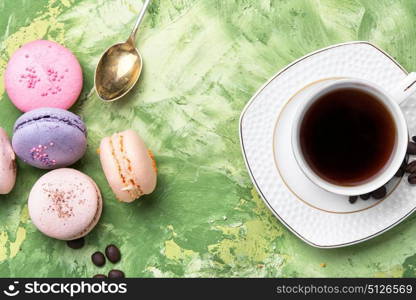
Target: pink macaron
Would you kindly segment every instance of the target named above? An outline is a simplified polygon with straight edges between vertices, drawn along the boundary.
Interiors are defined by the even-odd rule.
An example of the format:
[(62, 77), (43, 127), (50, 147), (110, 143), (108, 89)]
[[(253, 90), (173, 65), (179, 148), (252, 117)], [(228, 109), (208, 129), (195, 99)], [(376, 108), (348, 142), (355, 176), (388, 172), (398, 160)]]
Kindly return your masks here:
[(102, 200), (100, 191), (94, 181), (88, 176), (81, 172), (74, 169), (66, 168), (51, 171), (40, 177), (33, 187), (30, 193), (28, 203), (28, 208), (30, 217), (34, 225), (44, 234), (50, 237), (62, 240), (73, 240), (84, 236), (90, 232), (96, 225), (101, 215), (102, 209)]
[(15, 184), (16, 178), (16, 173), (15, 154), (12, 148), (10, 141), (6, 132), (3, 128), (0, 128), (0, 194), (8, 194), (13, 188)]
[(55, 42), (44, 40), (36, 40), (28, 43), (24, 45), (13, 54), (7, 65), (5, 76), (5, 87), (8, 95), (11, 100), (18, 109), (25, 112), (42, 107), (50, 107), (66, 109), (70, 108), (78, 98), (82, 88), (82, 71), (78, 61), (71, 51), (59, 44)]
[(157, 179), (157, 173), (156, 164), (151, 151), (147, 147), (139, 135), (134, 130), (127, 130), (122, 132), (116, 133), (111, 136), (102, 139), (99, 150), (102, 167), (108, 182), (117, 199), (123, 202), (131, 202), (143, 195), (152, 193), (155, 188)]

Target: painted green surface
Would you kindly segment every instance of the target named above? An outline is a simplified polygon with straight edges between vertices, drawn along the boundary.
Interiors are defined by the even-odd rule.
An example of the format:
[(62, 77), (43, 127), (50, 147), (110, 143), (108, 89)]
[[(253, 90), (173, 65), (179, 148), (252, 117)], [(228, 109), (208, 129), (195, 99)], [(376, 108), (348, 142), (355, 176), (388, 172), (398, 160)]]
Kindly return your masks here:
[[(17, 186), (10, 195), (0, 197), (0, 276), (89, 277), (115, 267), (108, 263), (102, 270), (90, 263), (90, 254), (112, 242), (120, 246), (123, 258), (116, 267), (125, 271), (127, 276), (153, 277), (208, 276), (292, 277), (307, 276), (416, 276), (416, 220), (414, 216), (394, 229), (373, 240), (348, 248), (329, 250), (314, 249), (299, 240), (274, 218), (254, 191), (241, 156), (238, 135), (238, 118), (243, 107), (259, 87), (277, 71), (295, 59), (321, 47), (350, 40), (369, 40), (384, 48), (408, 69), (416, 69), (416, 1), (300, 0), (275, 1), (271, 0), (153, 0), (136, 42), (143, 55), (145, 66), (138, 86), (124, 101), (112, 104), (101, 103), (92, 91), (93, 71), (100, 54), (108, 45), (125, 39), (141, 6), (140, 0), (2, 0), (0, 5), (0, 82), (8, 58), (22, 43), (39, 38), (52, 39), (70, 48), (78, 57), (83, 67), (85, 80), (83, 93), (73, 111), (82, 115), (89, 129), (89, 149), (87, 155), (75, 166), (97, 180), (105, 200), (104, 212), (98, 227), (87, 237), (85, 248), (76, 251), (69, 248), (62, 242), (47, 238), (37, 231), (28, 218), (26, 202), (31, 186), (43, 172), (19, 163)], [(103, 177), (95, 150), (102, 136), (127, 128), (135, 128), (155, 153), (159, 170), (157, 190), (153, 194), (131, 204), (117, 203)], [(19, 113), (11, 104), (0, 83), (0, 124), (10, 132), (13, 124)]]

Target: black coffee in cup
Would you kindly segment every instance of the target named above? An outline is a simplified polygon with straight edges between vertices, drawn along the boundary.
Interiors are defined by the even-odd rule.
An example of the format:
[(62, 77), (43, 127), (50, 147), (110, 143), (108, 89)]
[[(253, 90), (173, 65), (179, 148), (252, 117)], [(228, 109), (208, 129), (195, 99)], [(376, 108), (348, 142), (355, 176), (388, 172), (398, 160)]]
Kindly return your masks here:
[(323, 179), (334, 184), (344, 186), (353, 186), (362, 184), (370, 180), (382, 170), (389, 161), (395, 147), (397, 131), (393, 117), (386, 106), (376, 97), (365, 91), (354, 88), (342, 88), (325, 94), (315, 101), (305, 113), (300, 126), (300, 144), (303, 155), (310, 168)]

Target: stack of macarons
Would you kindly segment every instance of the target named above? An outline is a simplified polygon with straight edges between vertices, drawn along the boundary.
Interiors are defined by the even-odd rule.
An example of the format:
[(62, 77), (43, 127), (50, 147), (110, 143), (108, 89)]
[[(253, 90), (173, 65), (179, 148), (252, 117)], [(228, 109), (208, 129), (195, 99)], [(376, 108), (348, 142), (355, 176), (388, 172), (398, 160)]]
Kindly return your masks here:
[[(87, 128), (79, 116), (67, 110), (75, 103), (82, 89), (82, 71), (78, 60), (68, 49), (54, 42), (43, 40), (39, 40), (28, 43), (15, 52), (8, 63), (5, 75), (5, 87), (10, 99), (15, 106), (24, 113), (16, 120), (13, 130), (13, 135), (11, 143), (4, 129), (0, 128), (0, 194), (7, 194), (13, 189), (16, 178), (15, 155), (24, 162), (34, 167), (47, 170), (52, 170), (40, 177), (31, 190), (28, 201), (29, 214), (33, 223), (42, 233), (53, 238), (70, 241), (81, 238), (91, 231), (99, 220), (103, 206), (100, 190), (92, 178), (75, 169), (67, 168), (83, 157), (87, 148)], [(138, 134), (131, 129), (103, 138), (100, 147), (100, 158), (105, 176), (117, 199), (124, 202), (130, 202), (153, 191), (156, 185), (156, 165), (152, 154)]]

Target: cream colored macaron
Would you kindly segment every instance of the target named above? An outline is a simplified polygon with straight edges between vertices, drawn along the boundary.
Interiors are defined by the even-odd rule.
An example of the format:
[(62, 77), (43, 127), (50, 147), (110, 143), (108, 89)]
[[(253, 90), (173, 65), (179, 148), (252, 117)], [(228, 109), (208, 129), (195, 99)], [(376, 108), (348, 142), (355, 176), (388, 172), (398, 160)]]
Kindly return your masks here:
[(125, 131), (113, 134), (112, 136), (103, 138), (101, 142), (99, 150), (102, 167), (108, 182), (117, 199), (123, 202), (131, 202), (143, 195), (152, 193), (155, 188), (157, 179), (157, 173), (156, 164), (151, 151), (147, 147), (139, 135), (134, 131), (130, 129)]
[(102, 211), (102, 199), (100, 191), (93, 179), (78, 170), (67, 168), (61, 168), (49, 172), (40, 177), (33, 187), (29, 195), (28, 204), (29, 215), (34, 225), (44, 234), (50, 237), (61, 240), (73, 240), (84, 236), (90, 232), (96, 225), (100, 218)]
[(0, 128), (0, 194), (8, 194), (13, 188), (15, 184), (16, 178), (16, 171), (15, 154), (12, 148), (10, 141), (6, 132), (3, 128)]

